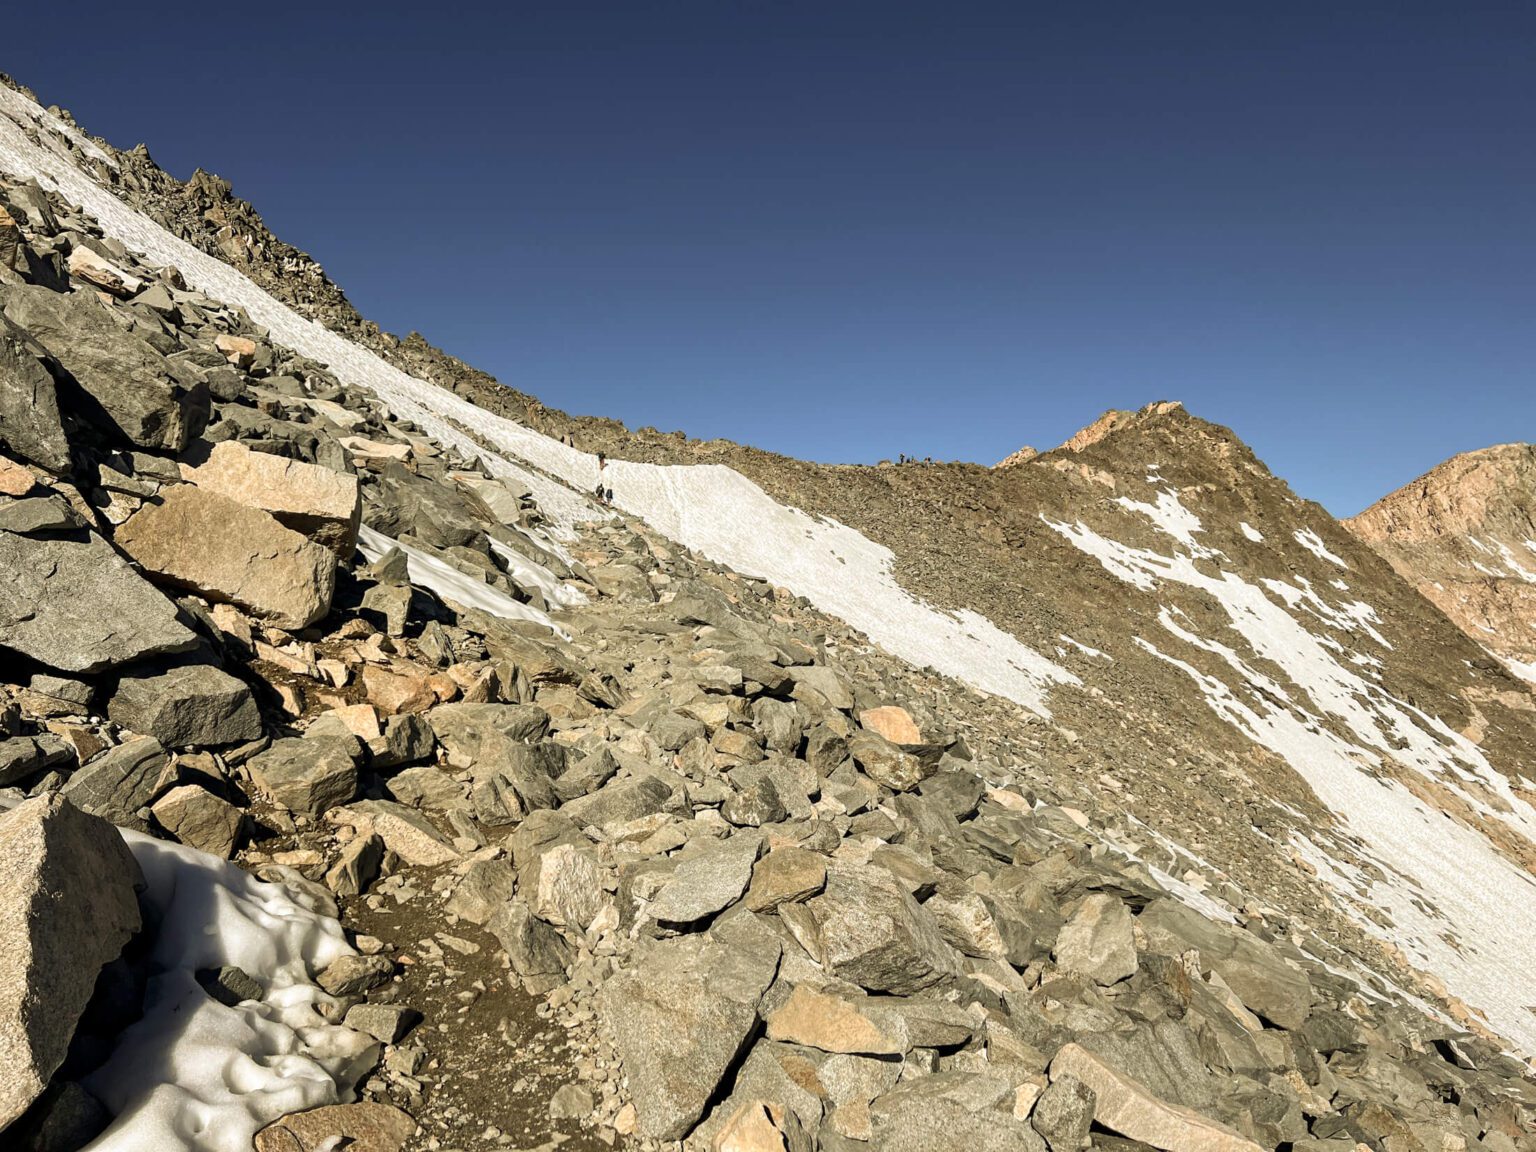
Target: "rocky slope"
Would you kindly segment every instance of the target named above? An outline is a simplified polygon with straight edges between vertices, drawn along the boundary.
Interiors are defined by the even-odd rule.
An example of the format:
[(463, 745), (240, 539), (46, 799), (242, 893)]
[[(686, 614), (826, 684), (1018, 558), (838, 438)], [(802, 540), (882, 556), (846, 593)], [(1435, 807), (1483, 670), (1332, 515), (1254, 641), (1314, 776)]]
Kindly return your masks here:
[[(181, 185), (0, 87), (0, 693), (0, 865), (3, 944), (64, 965), (45, 1030), (34, 1026), (38, 978), (0, 982), (0, 1037), (34, 1072), (5, 1102), (7, 1147), (223, 1149), (586, 1147), (902, 1149), (1530, 1149), (1533, 842), (1530, 694), (1368, 549), (1271, 475), (1234, 436), (1167, 403), (1102, 419), (1060, 450), (1010, 466), (826, 467), (564, 416), (367, 329), (318, 271), (274, 243), (216, 180)], [(27, 911), (38, 890), (72, 895), (116, 926), (103, 940), (84, 918)], [(588, 500), (593, 463), (565, 437), (611, 450), (617, 512)], [(50, 838), (91, 844), (74, 876), (51, 869)], [(107, 867), (110, 823), (125, 829), (136, 866)]]
[(1536, 445), (1508, 444), (1458, 455), (1389, 495), (1344, 524), (1390, 562), (1396, 571), (1464, 630), (1472, 640), (1500, 658), (1514, 673), (1536, 684)]

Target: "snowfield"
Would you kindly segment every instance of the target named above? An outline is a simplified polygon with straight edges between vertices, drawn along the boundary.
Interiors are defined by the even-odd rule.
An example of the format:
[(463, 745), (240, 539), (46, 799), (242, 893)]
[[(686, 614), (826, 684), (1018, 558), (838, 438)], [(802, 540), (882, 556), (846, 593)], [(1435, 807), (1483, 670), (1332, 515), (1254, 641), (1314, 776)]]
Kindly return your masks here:
[[(1451, 790), (1484, 820), (1503, 822), (1527, 839), (1536, 840), (1536, 812), (1469, 740), (1361, 676), (1354, 654), (1307, 630), (1292, 608), (1382, 643), (1372, 624), (1376, 612), (1359, 600), (1331, 607), (1304, 581), (1300, 588), (1271, 580), (1255, 586), (1230, 571), (1209, 577), (1181, 550), (1165, 555), (1120, 544), (1084, 526), (1045, 521), (1118, 578), (1150, 593), (1166, 582), (1204, 591), (1225, 610), (1230, 627), (1259, 656), (1283, 671), (1283, 684), (1250, 666), (1233, 648), (1189, 629), (1184, 614), (1164, 606), (1158, 622), (1174, 641), (1216, 656), (1249, 691), (1242, 694), (1143, 636), (1137, 644), (1191, 677), (1215, 713), (1288, 763), (1338, 819), (1337, 833), (1319, 829), (1305, 856), (1332, 860), (1361, 852), (1383, 877), (1373, 881), (1362, 868), (1320, 867), (1318, 872), (1339, 890), (1345, 910), (1367, 931), (1400, 947), (1415, 966), (1438, 976), (1452, 993), (1484, 1013), (1491, 1026), (1528, 1054), (1536, 1053), (1536, 990), (1529, 979), (1536, 962), (1536, 879), (1501, 855), (1484, 835), (1423, 802), (1406, 785), (1378, 771), (1389, 760)], [(1178, 543), (1190, 521), (1164, 505), (1148, 516)], [(1323, 714), (1339, 720), (1354, 739), (1348, 742), (1322, 727)], [(1364, 913), (1372, 908), (1387, 913), (1393, 927), (1387, 932)]]

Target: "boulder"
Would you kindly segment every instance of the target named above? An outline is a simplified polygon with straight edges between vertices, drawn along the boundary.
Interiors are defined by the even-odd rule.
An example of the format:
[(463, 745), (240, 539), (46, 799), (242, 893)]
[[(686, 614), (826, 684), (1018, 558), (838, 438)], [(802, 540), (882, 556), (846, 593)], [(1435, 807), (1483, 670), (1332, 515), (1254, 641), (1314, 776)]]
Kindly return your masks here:
[(1261, 1152), (1260, 1146), (1233, 1130), (1190, 1109), (1161, 1100), (1136, 1081), (1124, 1075), (1078, 1045), (1069, 1043), (1058, 1050), (1049, 1067), (1052, 1082), (1072, 1076), (1094, 1094), (1094, 1119), (1101, 1127), (1168, 1152)]
[(752, 878), (754, 864), (763, 845), (759, 834), (741, 834), (726, 840), (715, 843), (692, 855), (681, 859), (672, 876), (649, 909), (650, 915), (660, 923), (690, 924), (713, 915), (739, 900)]
[(785, 846), (772, 850), (755, 863), (745, 901), (747, 907), (757, 912), (772, 911), (782, 904), (801, 901), (812, 897), (824, 888), (826, 879), (826, 860), (821, 854), (796, 846)]
[(4, 316), (26, 330), (63, 368), (89, 399), (86, 403), (66, 405), (88, 421), (102, 425), (138, 447), (177, 454), (204, 430), (211, 406), (206, 385), (185, 386), (168, 370), (166, 360), (147, 342), (117, 324), (111, 312), (90, 293), (59, 294), (39, 286), (24, 286), (10, 290), (4, 300)]
[(69, 472), (71, 465), (71, 452), (54, 379), (36, 355), (41, 350), (25, 333), (0, 315), (0, 441), (13, 453), (56, 474)]
[(80, 809), (118, 825), (143, 830), (144, 823), (138, 812), (152, 803), (160, 789), (170, 762), (169, 755), (159, 741), (151, 736), (140, 736), (100, 755), (72, 775), (62, 790), (63, 795)]
[(81, 811), (60, 795), (35, 798), (0, 816), (0, 957), (0, 1069), (0, 1131), (21, 1115), (40, 1094), (65, 1057), (77, 1023), (92, 994), (103, 966), (115, 959), (142, 924), (135, 891), (140, 871), (115, 827)]
[(869, 1146), (885, 1152), (1045, 1152), (1044, 1142), (1028, 1125), (1003, 1112), (993, 1109), (975, 1109), (957, 1101), (908, 1090), (905, 1084), (903, 1089), (876, 1100), (872, 1106), (873, 1138)]
[(288, 630), (304, 629), (325, 616), (329, 610), (336, 582), (336, 556), (330, 551), (283, 526), (265, 512), (190, 484), (165, 489), (161, 503), (145, 505), (117, 530), (116, 542), (148, 571), (173, 586), (190, 589), (211, 600), (228, 602)]
[(1306, 1020), (1311, 1008), (1312, 992), (1308, 975), (1284, 961), (1276, 949), (1246, 931), (1212, 921), (1175, 900), (1161, 899), (1148, 906), (1136, 921), (1147, 937), (1149, 950), (1177, 957), (1191, 948), (1199, 950), (1201, 964), (1219, 974), (1248, 1009), (1283, 1028), (1298, 1029)]
[(358, 745), (353, 737), (323, 737), (279, 739), (247, 764), (253, 783), (277, 803), (291, 811), (318, 816), (330, 808), (347, 803), (356, 795), (358, 778), (354, 755)]
[(869, 778), (895, 792), (906, 792), (915, 788), (933, 771), (917, 757), (905, 751), (873, 731), (859, 731), (848, 739), (847, 748), (857, 764)]
[(1107, 893), (1093, 893), (1083, 899), (1077, 910), (1059, 932), (1053, 954), (1059, 967), (1091, 978), (1100, 985), (1108, 986), (1135, 974), (1138, 965), (1134, 942), (1132, 917), (1122, 901)]
[(698, 1123), (726, 1073), (735, 1062), (757, 1023), (759, 1002), (777, 972), (781, 947), (775, 934), (748, 914), (712, 928), (709, 932), (657, 944), (638, 965), (608, 980), (599, 995), (599, 1008), (622, 1061), (637, 1112), (639, 1134), (654, 1140), (680, 1140)]
[(872, 991), (906, 995), (929, 988), (958, 973), (958, 957), (944, 941), (936, 923), (886, 869), (867, 865), (838, 864), (828, 869), (826, 890), (808, 903), (817, 924), (823, 962), (832, 974)]
[(346, 811), (348, 818), (356, 820), (360, 834), (376, 834), (387, 848), (407, 863), (419, 866), (433, 866), (456, 863), (461, 855), (424, 814), (400, 804), (381, 800), (366, 800), (349, 806)]
[(134, 732), (152, 736), (168, 747), (215, 746), (245, 742), (262, 736), (263, 729), (260, 714), (249, 688), (241, 681), (209, 664), (188, 664), (121, 678), (107, 706), (108, 718)]
[(798, 985), (782, 1005), (768, 1015), (766, 1023), (768, 1039), (802, 1045), (830, 1053), (853, 1053), (869, 1055), (901, 1055), (911, 1047), (905, 1020), (902, 1016), (883, 1007), (878, 1001), (885, 998), (843, 997), (821, 993), (806, 985)]
[(1083, 1152), (1091, 1146), (1090, 1133), (1096, 1106), (1096, 1096), (1093, 1090), (1071, 1073), (1064, 1072), (1054, 1078), (1037, 1100), (1030, 1115), (1031, 1126), (1046, 1140), (1051, 1152)]
[(355, 548), (361, 513), (360, 489), (356, 477), (317, 465), (251, 450), (239, 441), (224, 441), (214, 445), (206, 461), (194, 467), (182, 465), (182, 477), (199, 487), (271, 514), (279, 523), (330, 549), (344, 561), (349, 561)]
[(184, 785), (172, 789), (150, 806), (152, 814), (161, 827), (179, 842), (227, 860), (234, 854), (244, 822), (243, 813), (223, 799), (196, 785)]
[(922, 743), (921, 731), (907, 710), (898, 706), (884, 706), (860, 711), (858, 718), (862, 727), (879, 735), (894, 744), (915, 745)]
[(49, 667), (73, 673), (95, 673), (156, 655), (186, 651), (196, 646), (197, 636), (177, 620), (175, 606), (136, 572), (105, 540), (91, 532), (75, 538), (36, 538), (0, 532), (0, 626), (0, 647), (19, 652)]

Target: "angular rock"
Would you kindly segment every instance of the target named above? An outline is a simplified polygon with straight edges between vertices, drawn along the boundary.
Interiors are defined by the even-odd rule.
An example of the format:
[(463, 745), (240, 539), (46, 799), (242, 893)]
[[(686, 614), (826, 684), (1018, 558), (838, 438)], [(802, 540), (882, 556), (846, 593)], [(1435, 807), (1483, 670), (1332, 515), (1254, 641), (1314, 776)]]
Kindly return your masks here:
[(399, 1152), (416, 1131), (416, 1121), (402, 1110), (386, 1104), (364, 1102), (322, 1107), (306, 1112), (292, 1114), (274, 1122), (255, 1134), (254, 1152), (327, 1152), (342, 1145), (351, 1152)]
[(755, 1027), (760, 999), (774, 979), (781, 949), (773, 932), (755, 922), (743, 925), (739, 918), (706, 933), (658, 943), (637, 966), (610, 979), (599, 994), (599, 1008), (619, 1053), (637, 1111), (639, 1133), (650, 1139), (679, 1140), (693, 1128)]
[(142, 829), (144, 825), (137, 812), (153, 803), (171, 758), (159, 741), (147, 735), (130, 740), (100, 755), (72, 775), (62, 790), (62, 794), (81, 810), (107, 820), (116, 825)]
[(907, 710), (898, 706), (885, 706), (861, 711), (858, 717), (861, 726), (875, 733), (894, 744), (916, 745), (922, 743), (921, 731)]
[(787, 846), (772, 850), (755, 863), (745, 900), (746, 906), (756, 912), (772, 911), (782, 904), (806, 900), (823, 890), (826, 880), (826, 860), (821, 854), (794, 846)]
[(76, 1024), (90, 999), (102, 968), (116, 957), (141, 924), (135, 889), (140, 871), (115, 827), (81, 811), (61, 796), (39, 796), (0, 816), (0, 957), (0, 1069), (0, 1131), (10, 1124), (40, 1095), (66, 1055)]
[(532, 903), (535, 914), (552, 925), (569, 928), (579, 933), (585, 931), (600, 910), (606, 898), (603, 887), (603, 872), (594, 852), (567, 844), (556, 844), (539, 857)]
[(355, 741), (349, 737), (316, 737), (278, 740), (246, 765), (254, 783), (277, 803), (292, 811), (318, 816), (330, 808), (347, 803), (355, 796), (357, 789), (357, 770), (354, 759)]
[(143, 340), (119, 326), (108, 309), (90, 293), (59, 294), (39, 286), (26, 286), (9, 290), (4, 301), (4, 316), (23, 328), (56, 359), (100, 411), (81, 413), (88, 420), (95, 418), (133, 444), (146, 449), (177, 453), (204, 430), (211, 405), (205, 384), (186, 387), (168, 371), (165, 359)]
[(263, 730), (260, 714), (250, 690), (243, 682), (211, 665), (190, 664), (171, 667), (151, 674), (123, 676), (108, 704), (107, 715), (116, 723), (135, 732), (155, 737), (168, 747), (215, 746), (245, 742), (261, 737)]
[(847, 740), (847, 746), (856, 763), (870, 779), (896, 792), (906, 792), (915, 788), (933, 771), (918, 758), (904, 751), (875, 732), (859, 731)]
[(334, 996), (344, 996), (365, 993), (389, 980), (394, 970), (394, 962), (385, 956), (343, 955), (335, 960), (315, 979), (322, 989)]
[(71, 449), (62, 416), (55, 381), (36, 354), (42, 350), (32, 343), (26, 333), (0, 315), (0, 440), (12, 453), (56, 474), (66, 474), (71, 468)]
[(189, 484), (164, 489), (162, 503), (146, 505), (120, 526), (116, 542), (149, 572), (174, 586), (189, 589), (211, 600), (231, 603), (284, 629), (301, 630), (327, 615), (335, 588), (336, 556), (330, 551), (281, 525), (267, 513)]
[(869, 1146), (885, 1152), (1045, 1152), (1045, 1143), (1029, 1126), (998, 1110), (975, 1110), (952, 1100), (930, 1098), (920, 1093), (901, 1091), (875, 1101), (870, 1110), (873, 1118), (873, 1139)]
[(529, 908), (520, 901), (508, 901), (500, 906), (487, 923), (486, 928), (499, 942), (515, 972), (526, 979), (550, 978), (559, 977), (571, 961), (571, 949), (556, 929), (535, 917)]
[(172, 789), (153, 803), (151, 811), (156, 821), (179, 842), (223, 859), (229, 859), (237, 846), (244, 823), (244, 814), (225, 800), (195, 785), (184, 785)]
[(516, 887), (516, 874), (510, 862), (504, 859), (478, 860), (471, 863), (445, 905), (445, 910), (461, 919), (480, 925), (486, 925), (501, 907), (512, 898)]
[(752, 878), (753, 866), (763, 845), (758, 834), (740, 834), (682, 859), (670, 879), (649, 908), (650, 915), (660, 923), (691, 924), (719, 912), (740, 898)]
[(1030, 1117), (1031, 1126), (1045, 1139), (1052, 1152), (1082, 1152), (1091, 1146), (1090, 1133), (1096, 1106), (1096, 1096), (1093, 1090), (1072, 1074), (1064, 1072), (1053, 1078), (1035, 1104)]
[(1135, 974), (1138, 965), (1133, 935), (1132, 918), (1122, 900), (1105, 893), (1093, 893), (1084, 898), (1076, 912), (1060, 930), (1053, 953), (1059, 967), (1091, 978), (1101, 985), (1108, 986)]
[(318, 465), (254, 451), (237, 441), (215, 443), (207, 460), (195, 467), (182, 466), (182, 477), (199, 487), (271, 514), (279, 523), (329, 549), (344, 561), (349, 561), (355, 548), (361, 512), (360, 490), (356, 477)]
[(1070, 1075), (1094, 1093), (1094, 1121), (1109, 1130), (1168, 1152), (1261, 1152), (1259, 1146), (1228, 1127), (1184, 1107), (1161, 1100), (1136, 1081), (1120, 1073), (1078, 1045), (1069, 1042), (1053, 1056), (1049, 1071), (1053, 1082)]
[(347, 808), (349, 818), (359, 818), (359, 832), (376, 834), (388, 849), (410, 864), (421, 866), (435, 866), (457, 862), (461, 855), (423, 813), (399, 804), (380, 800), (364, 800)]
[(73, 673), (99, 672), (156, 655), (183, 652), (197, 646), (197, 636), (177, 620), (175, 606), (128, 565), (101, 537), (89, 532), (82, 538), (36, 538), (0, 532), (0, 623), (0, 647), (19, 652), (50, 668)]
[(397, 1044), (421, 1019), (421, 1014), (404, 1005), (363, 1003), (355, 1005), (347, 1011), (343, 1022), (349, 1027), (371, 1036), (385, 1044)]
[(902, 1016), (884, 1008), (873, 998), (841, 997), (818, 992), (806, 985), (798, 985), (785, 1003), (768, 1015), (766, 1022), (768, 1039), (802, 1045), (831, 1053), (853, 1053), (869, 1055), (901, 1055), (911, 1047), (905, 1020)]
[(67, 764), (72, 758), (68, 745), (52, 736), (46, 738), (18, 737), (0, 741), (0, 788), (17, 783), (48, 768)]
[(1312, 992), (1308, 975), (1285, 963), (1275, 949), (1247, 932), (1209, 920), (1175, 900), (1164, 899), (1153, 902), (1138, 916), (1137, 924), (1147, 936), (1150, 950), (1176, 957), (1191, 948), (1199, 949), (1201, 963), (1217, 972), (1247, 1008), (1284, 1029), (1300, 1028), (1311, 1010)]
[(840, 864), (828, 869), (826, 890), (808, 903), (818, 926), (821, 953), (826, 966), (834, 975), (872, 991), (906, 995), (934, 986), (959, 972), (958, 958), (943, 939), (934, 921), (888, 871), (878, 867)]
[(449, 765), (461, 769), (472, 767), (483, 758), (483, 747), (493, 733), (519, 743), (543, 739), (548, 730), (550, 716), (543, 709), (531, 705), (454, 703), (436, 706), (425, 714), (425, 719), (446, 751)]

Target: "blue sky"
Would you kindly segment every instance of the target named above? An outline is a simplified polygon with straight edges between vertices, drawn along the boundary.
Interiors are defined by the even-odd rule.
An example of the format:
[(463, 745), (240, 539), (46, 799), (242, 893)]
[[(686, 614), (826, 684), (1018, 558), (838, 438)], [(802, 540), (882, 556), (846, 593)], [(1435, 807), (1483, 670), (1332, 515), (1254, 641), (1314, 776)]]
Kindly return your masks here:
[(7, 13), (3, 68), (119, 147), (145, 141), (160, 164), (183, 178), (199, 165), (230, 179), (280, 236), (315, 255), (367, 316), (398, 333), (414, 329), (461, 357), (557, 407), (830, 461), (870, 461), (903, 453), (991, 463), (1025, 443), (1048, 448), (1107, 409), (1169, 398), (1234, 429), (1301, 493), (1346, 516), (1457, 451), (1535, 436), (1536, 156), (1529, 131), (1536, 94), (1536, 8), (1523, 4), (876, 3), (796, 0), (432, 5), (380, 2), (348, 14), (272, 0), (260, 7), (94, 3), (71, 5), (69, 36), (46, 4)]

